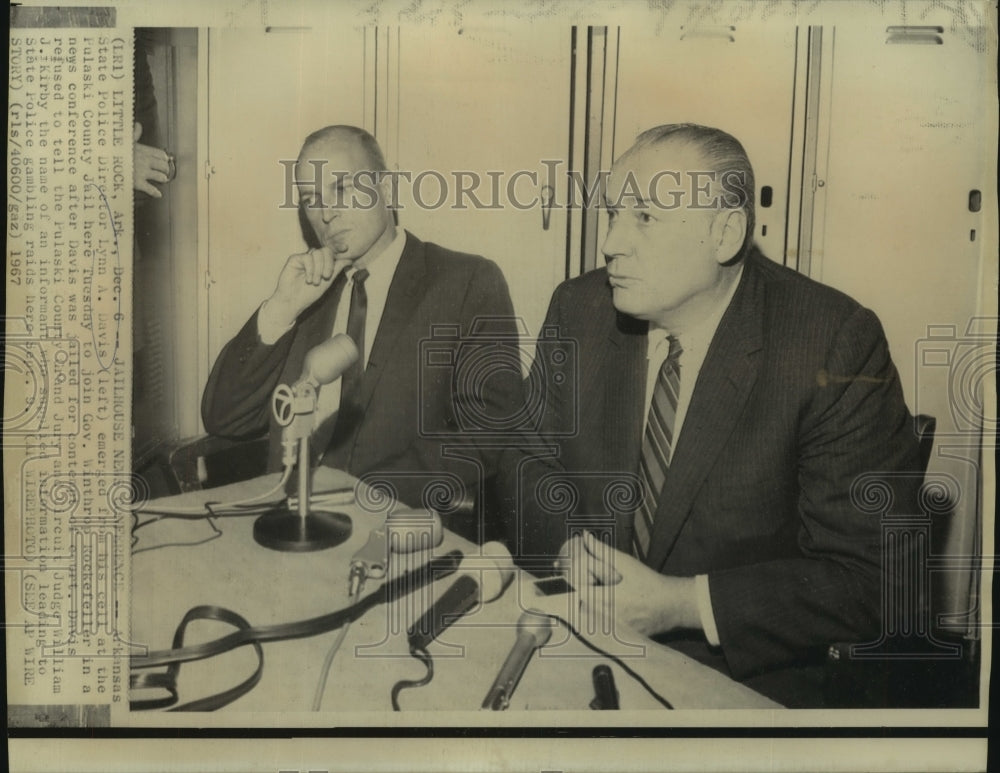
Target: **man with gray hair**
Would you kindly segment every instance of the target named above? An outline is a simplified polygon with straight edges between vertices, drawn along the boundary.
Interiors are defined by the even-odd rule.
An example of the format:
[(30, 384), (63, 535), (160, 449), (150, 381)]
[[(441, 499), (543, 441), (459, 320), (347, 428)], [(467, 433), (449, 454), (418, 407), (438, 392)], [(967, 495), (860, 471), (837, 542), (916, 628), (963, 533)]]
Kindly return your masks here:
[[(271, 394), (277, 385), (298, 380), (307, 351), (339, 332), (351, 336), (361, 354), (357, 364), (319, 392), (312, 449), (321, 463), (356, 474), (384, 473), (403, 503), (420, 506), (433, 476), (462, 483), (467, 498), (475, 499), (478, 484), (494, 475), (496, 453), (476, 445), (476, 432), (518, 413), (522, 406), (520, 370), (500, 367), (479, 380), (457, 377), (465, 366), (463, 357), (476, 355), (476, 346), (458, 346), (449, 367), (429, 367), (420, 357), (436, 329), (448, 329), (459, 342), (474, 334), (485, 344), (518, 341), (507, 283), (496, 264), (481, 257), (453, 252), (397, 228), (392, 185), (381, 150), (368, 131), (340, 124), (316, 131), (305, 140), (294, 170), (299, 193), (299, 215), (308, 249), (286, 258), (273, 292), (220, 353), (205, 389), (201, 411), (209, 433), (232, 438), (252, 438), (270, 432), (270, 468), (281, 469), (281, 431), (271, 411)], [(473, 539), (482, 537), (476, 522), (447, 524)], [(478, 424), (467, 439), (462, 431), (470, 414)], [(467, 445), (462, 453), (445, 452), (445, 445)], [(455, 503), (437, 502), (444, 509)]]
[[(579, 381), (549, 382), (540, 439), (559, 448), (558, 465), (520, 460), (519, 478), (503, 490), (519, 492), (511, 535), (523, 559), (557, 555), (573, 586), (615, 585), (613, 594), (580, 593), (582, 600), (647, 636), (656, 636), (789, 705), (820, 705), (817, 665), (832, 642), (874, 642), (882, 630), (881, 518), (855, 506), (853, 484), (874, 473), (893, 491), (895, 512), (916, 513), (918, 450), (912, 422), (879, 320), (851, 298), (767, 259), (753, 244), (754, 178), (748, 157), (737, 139), (719, 129), (680, 123), (646, 131), (614, 165), (605, 191), (610, 227), (602, 248), (608, 265), (560, 285), (552, 297), (546, 323), (577, 344)], [(619, 515), (604, 543), (592, 533), (572, 534), (572, 516), (607, 512), (605, 485), (609, 475), (633, 482), (640, 494), (635, 509)], [(536, 483), (563, 473), (579, 494), (574, 513), (545, 513)], [(575, 434), (562, 431), (576, 420)]]

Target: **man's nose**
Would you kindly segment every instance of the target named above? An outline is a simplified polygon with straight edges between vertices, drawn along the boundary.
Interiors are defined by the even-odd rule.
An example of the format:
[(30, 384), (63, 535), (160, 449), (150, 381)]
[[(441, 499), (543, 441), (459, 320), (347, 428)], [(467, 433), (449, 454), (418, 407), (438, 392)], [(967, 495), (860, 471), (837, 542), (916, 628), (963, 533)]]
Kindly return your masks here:
[(609, 225), (607, 234), (603, 243), (601, 249), (608, 263), (612, 261), (616, 258), (626, 256), (630, 251), (628, 240), (623, 228), (619, 225), (613, 223)]
[(339, 208), (336, 206), (329, 203), (321, 209), (321, 217), (324, 224), (329, 224), (339, 213)]

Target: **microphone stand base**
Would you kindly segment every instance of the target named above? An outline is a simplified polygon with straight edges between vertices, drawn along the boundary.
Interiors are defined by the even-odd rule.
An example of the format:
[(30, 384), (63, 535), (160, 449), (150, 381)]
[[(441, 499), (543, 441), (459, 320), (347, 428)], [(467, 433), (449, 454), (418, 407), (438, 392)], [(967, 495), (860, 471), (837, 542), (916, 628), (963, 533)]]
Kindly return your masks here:
[(294, 511), (283, 506), (267, 512), (255, 521), (253, 532), (255, 541), (264, 547), (283, 552), (304, 552), (315, 551), (334, 547), (343, 543), (351, 536), (353, 528), (351, 518), (343, 513), (322, 511), (310, 512), (304, 520)]

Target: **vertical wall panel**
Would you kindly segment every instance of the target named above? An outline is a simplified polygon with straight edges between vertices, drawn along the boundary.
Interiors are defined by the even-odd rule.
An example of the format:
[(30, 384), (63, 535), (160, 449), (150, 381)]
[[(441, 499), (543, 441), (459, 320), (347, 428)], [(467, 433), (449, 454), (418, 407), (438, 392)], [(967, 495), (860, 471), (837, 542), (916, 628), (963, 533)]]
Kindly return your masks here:
[(777, 21), (766, 27), (751, 24), (704, 27), (675, 25), (621, 28), (618, 55), (617, 110), (613, 128), (615, 158), (627, 149), (639, 132), (666, 123), (692, 122), (721, 128), (733, 134), (745, 146), (755, 170), (758, 198), (762, 185), (772, 187), (772, 207), (758, 208), (755, 240), (770, 258), (783, 263), (785, 221), (788, 201), (788, 177), (796, 62), (797, 27)]
[(208, 271), (208, 362), (212, 363), (220, 350), (274, 287), (279, 271), (289, 255), (304, 249), (295, 209), (280, 206), (287, 200), (283, 159), (295, 160), (305, 135), (328, 124), (364, 125), (364, 29), (347, 27), (315, 29), (278, 27), (268, 29), (212, 29), (209, 34)]
[[(549, 183), (546, 161), (556, 162), (555, 202), (565, 201), (570, 99), (571, 29), (566, 25), (521, 25), (508, 28), (502, 26), (398, 30), (398, 69), (390, 68), (390, 78), (398, 77), (398, 87), (389, 89), (397, 103), (390, 102), (390, 166), (413, 174), (414, 184), (400, 186), (400, 224), (422, 238), (450, 248), (484, 255), (497, 263), (507, 278), (516, 312), (523, 318), (529, 340), (537, 335), (553, 288), (564, 277), (567, 233), (565, 208), (552, 207), (547, 228), (543, 227), (542, 188)], [(469, 195), (458, 195), (457, 173), (479, 176), (475, 194), (484, 207), (477, 206)], [(495, 196), (488, 172), (498, 175), (499, 188)], [(433, 173), (441, 175), (448, 193), (438, 207), (442, 182)], [(462, 175), (465, 186), (474, 178)], [(426, 172), (418, 186), (416, 177)]]

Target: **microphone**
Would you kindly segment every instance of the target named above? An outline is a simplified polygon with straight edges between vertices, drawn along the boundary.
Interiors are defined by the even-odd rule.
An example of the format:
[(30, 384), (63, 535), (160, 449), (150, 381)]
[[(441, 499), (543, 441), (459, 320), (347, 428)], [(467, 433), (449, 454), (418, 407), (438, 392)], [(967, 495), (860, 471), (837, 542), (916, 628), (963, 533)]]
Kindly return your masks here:
[(620, 709), (619, 698), (613, 674), (609, 666), (605, 664), (599, 664), (592, 670), (592, 679), (595, 690), (595, 697), (590, 704), (590, 708), (596, 710), (616, 710)]
[(543, 646), (548, 642), (555, 624), (551, 618), (539, 612), (530, 610), (524, 612), (518, 621), (516, 640), (480, 708), (494, 710), (506, 710), (515, 689), (535, 650)]
[[(359, 352), (352, 339), (344, 334), (337, 334), (310, 349), (304, 357), (302, 373), (292, 385), (280, 384), (275, 389), (272, 398), (272, 408), (276, 421), (282, 428), (281, 439), (285, 449), (284, 464), (291, 465), (296, 463), (296, 444), (309, 439), (313, 429), (313, 415), (316, 409), (319, 388), (334, 381), (345, 373), (359, 358)], [(308, 467), (308, 456), (304, 464)]]
[(302, 374), (292, 389), (297, 393), (304, 385), (310, 385), (314, 390), (323, 385), (331, 383), (344, 374), (359, 358), (359, 352), (353, 340), (345, 334), (336, 334), (308, 351), (304, 358)]
[(310, 463), (309, 444), (317, 402), (317, 389), (337, 379), (359, 359), (358, 348), (349, 336), (340, 333), (311, 348), (304, 357), (302, 374), (292, 386), (279, 384), (272, 395), (272, 409), (276, 420), (281, 429), (281, 441), (284, 449), (283, 462), (287, 469), (298, 463), (298, 491), (297, 514), (285, 503), (258, 518), (254, 525), (254, 537), (258, 544), (276, 550), (297, 552), (317, 550), (336, 546), (349, 539), (353, 524), (348, 516), (339, 512), (310, 511)]
[(457, 571), (460, 575), (437, 601), (407, 631), (408, 641), (411, 652), (423, 650), (454, 622), (481, 603), (488, 603), (501, 596), (514, 575), (513, 559), (505, 546), (498, 542), (489, 542), (482, 546), (482, 556), (465, 556)]

